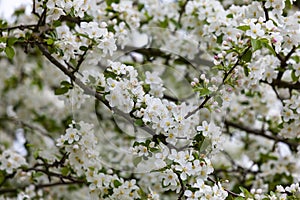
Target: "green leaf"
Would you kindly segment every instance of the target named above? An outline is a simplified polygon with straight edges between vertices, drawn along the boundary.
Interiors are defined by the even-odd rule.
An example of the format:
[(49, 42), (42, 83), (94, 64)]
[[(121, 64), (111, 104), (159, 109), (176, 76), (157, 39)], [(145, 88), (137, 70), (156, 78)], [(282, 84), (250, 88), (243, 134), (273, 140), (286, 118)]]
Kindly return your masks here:
[(161, 28), (167, 28), (169, 23), (168, 19), (167, 18), (163, 21), (162, 21), (159, 23)]
[(160, 150), (157, 148), (149, 148), (149, 151), (154, 153), (158, 153)]
[(252, 55), (252, 51), (248, 50), (241, 58), (243, 61), (247, 62), (247, 63), (251, 61)]
[(110, 71), (106, 70), (104, 73), (104, 75), (106, 79), (110, 78), (114, 79), (118, 76), (116, 74)]
[(250, 30), (250, 26), (248, 25), (241, 25), (243, 26), (238, 26), (237, 29), (245, 31)]
[(26, 144), (26, 148), (34, 148), (36, 146), (34, 144), (28, 143)]
[(233, 18), (233, 14), (231, 13), (227, 15), (226, 18)]
[(47, 45), (51, 45), (54, 44), (54, 40), (51, 38), (50, 38), (46, 40)]
[(252, 196), (252, 194), (245, 188), (241, 186), (239, 188), (245, 196), (247, 198), (253, 197)]
[(90, 40), (89, 36), (87, 34), (77, 33), (74, 35), (79, 36), (80, 36)]
[(60, 95), (64, 94), (68, 92), (69, 88), (65, 87), (61, 87), (63, 88), (57, 88), (55, 91), (55, 95)]
[(250, 69), (246, 66), (243, 67), (245, 76), (248, 77), (249, 75)]
[(82, 51), (87, 51), (88, 49), (89, 48), (85, 46), (81, 46), (78, 48)]
[(39, 156), (39, 150), (35, 150), (37, 151), (34, 151), (33, 155), (36, 160)]
[(144, 8), (144, 4), (138, 4), (138, 11), (140, 11)]
[(262, 43), (269, 43), (269, 40), (266, 38), (263, 38), (259, 39)]
[(299, 63), (300, 61), (300, 57), (298, 56), (294, 56), (290, 57), (294, 60), (295, 60), (296, 63)]
[(142, 161), (142, 157), (136, 157), (133, 159), (133, 163), (135, 167)]
[(221, 34), (221, 35), (217, 37), (217, 42), (218, 44), (222, 44), (223, 40), (223, 35), (225, 34)]
[(133, 147), (140, 145), (140, 143), (136, 141), (135, 141), (133, 145)]
[(148, 93), (150, 90), (150, 84), (143, 84), (143, 89), (145, 93)]
[(106, 0), (106, 4), (109, 6), (111, 6), (112, 3), (119, 3), (121, 1), (119, 0)]
[(262, 48), (262, 45), (260, 40), (255, 39), (251, 39), (252, 52), (256, 52), (255, 51)]
[(53, 27), (57, 27), (61, 26), (62, 22), (59, 20), (57, 20), (52, 23)]
[(200, 89), (199, 90), (200, 96), (205, 96), (210, 94), (210, 92), (208, 88), (202, 88)]
[(238, 197), (234, 198), (234, 200), (245, 200), (245, 198), (241, 197)]
[(179, 23), (177, 22), (179, 21), (177, 21), (172, 18), (169, 20), (175, 25), (177, 29), (180, 29), (181, 28), (181, 24)]
[(292, 77), (293, 82), (297, 82), (298, 80), (298, 78), (295, 73), (295, 70), (293, 70), (291, 74), (291, 79)]
[(95, 84), (96, 82), (96, 81), (95, 77), (91, 76), (90, 74), (88, 77), (88, 78), (91, 84)]
[(61, 170), (62, 175), (67, 176), (70, 171), (71, 170), (67, 167), (63, 167)]
[(223, 101), (222, 97), (218, 95), (219, 96), (215, 96), (214, 99), (218, 104), (218, 105), (222, 105)]
[(6, 28), (7, 26), (7, 22), (1, 19), (0, 20), (0, 28)]
[(213, 66), (213, 69), (224, 70), (224, 66), (220, 64), (221, 65), (217, 65)]
[(137, 192), (139, 195), (141, 199), (147, 199), (148, 197), (147, 193), (146, 193), (141, 189), (140, 188)]
[(11, 46), (10, 47), (14, 45), (17, 40), (18, 42), (18, 38), (12, 37), (10, 38), (8, 38), (7, 42), (7, 46)]
[(143, 126), (144, 124), (143, 120), (141, 119), (137, 119), (136, 121), (135, 119), (134, 125), (137, 126)]
[(33, 178), (37, 178), (44, 175), (44, 173), (40, 172), (35, 172), (37, 173), (33, 173), (32, 177), (33, 175)]
[(145, 142), (145, 146), (148, 147), (149, 147), (149, 145), (151, 142), (150, 138), (149, 140), (148, 138)]
[(194, 138), (194, 142), (193, 142), (195, 149), (196, 147), (199, 151), (200, 150), (205, 139), (205, 137), (201, 134), (197, 134)]
[(286, 0), (285, 3), (285, 9), (291, 9), (292, 7), (292, 5), (291, 0)]
[(263, 163), (267, 162), (271, 160), (277, 160), (279, 159), (275, 156), (267, 154), (260, 153), (260, 159), (261, 163)]
[(10, 60), (12, 60), (15, 54), (15, 52), (13, 48), (9, 46), (8, 45), (5, 49), (5, 52), (7, 56)]
[(5, 175), (3, 171), (0, 170), (0, 184), (2, 184), (2, 183), (5, 179)]
[(61, 86), (69, 88), (72, 88), (73, 87), (71, 83), (67, 81), (63, 81), (59, 84), (61, 84)]
[(116, 187), (117, 188), (123, 184), (119, 181), (117, 180), (115, 180), (113, 181), (114, 187)]
[(268, 40), (264, 38), (262, 39), (260, 39), (262, 46), (268, 49), (269, 49), (270, 52), (274, 55), (276, 55), (276, 53), (273, 47), (270, 45)]
[[(163, 167), (163, 168), (151, 170), (150, 173), (157, 172), (161, 172), (165, 171), (168, 167)], [(165, 160), (167, 161), (167, 165), (170, 165), (174, 162), (172, 161), (168, 159), (169, 160)]]

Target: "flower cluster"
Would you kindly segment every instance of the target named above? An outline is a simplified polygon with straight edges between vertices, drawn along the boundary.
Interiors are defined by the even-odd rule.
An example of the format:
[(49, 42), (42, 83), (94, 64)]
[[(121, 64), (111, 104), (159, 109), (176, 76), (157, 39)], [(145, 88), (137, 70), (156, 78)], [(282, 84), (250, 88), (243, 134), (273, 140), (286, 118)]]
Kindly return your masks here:
[[(212, 0), (161, 1), (153, 0), (122, 1), (114, 0), (99, 1), (87, 0), (39, 0), (32, 3), (32, 15), (27, 16), (23, 8), (17, 11), (11, 23), (0, 19), (0, 91), (2, 99), (0, 109), (0, 199), (18, 198), (61, 199), (96, 199), (238, 199), (299, 199), (300, 163), (299, 131), (300, 99), (299, 86), (300, 76), (300, 13), (293, 0), (262, 0), (258, 1)], [(22, 146), (19, 150), (26, 158), (10, 149)], [(22, 130), (23, 137), (18, 137), (17, 130)], [(59, 74), (55, 68), (64, 73)]]
[(101, 169), (101, 164), (99, 158), (99, 152), (97, 152), (95, 148), (97, 144), (97, 140), (94, 134), (93, 129), (93, 125), (81, 121), (78, 123), (73, 123), (68, 126), (71, 126), (67, 129), (65, 134), (60, 137), (57, 141), (57, 146), (64, 147), (69, 154), (69, 160), (70, 164), (76, 171), (77, 174), (82, 174), (86, 172), (90, 167), (95, 167)]
[(2, 153), (0, 157), (0, 170), (2, 170), (9, 174), (12, 174), (17, 169), (20, 167), (25, 166), (28, 164), (25, 159), (24, 157), (17, 153), (13, 151), (8, 149), (3, 152)]

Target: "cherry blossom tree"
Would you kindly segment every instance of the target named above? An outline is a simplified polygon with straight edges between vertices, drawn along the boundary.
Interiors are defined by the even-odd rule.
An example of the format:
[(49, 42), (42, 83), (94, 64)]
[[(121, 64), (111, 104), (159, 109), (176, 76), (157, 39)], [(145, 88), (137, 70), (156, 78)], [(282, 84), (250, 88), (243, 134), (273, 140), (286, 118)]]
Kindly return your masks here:
[(208, 0), (133, 0), (32, 0), (31, 14), (26, 14), (24, 6), (17, 9), (11, 21), (0, 19), (0, 90), (1, 94), (0, 125), (0, 200), (20, 199), (169, 199), (204, 200), (208, 199), (265, 200), (300, 199), (300, 48), (300, 14), (297, 2), (290, 0), (224, 1)]

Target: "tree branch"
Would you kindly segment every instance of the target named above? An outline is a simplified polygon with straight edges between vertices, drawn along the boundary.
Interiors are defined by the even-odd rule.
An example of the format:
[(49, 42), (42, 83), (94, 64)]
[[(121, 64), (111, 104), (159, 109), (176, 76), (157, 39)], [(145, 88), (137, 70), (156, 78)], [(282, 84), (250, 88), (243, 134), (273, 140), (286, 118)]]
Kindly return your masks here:
[(226, 126), (230, 126), (241, 130), (254, 135), (263, 137), (277, 142), (282, 142), (286, 144), (292, 149), (297, 149), (297, 148), (299, 144), (295, 142), (276, 136), (269, 135), (265, 134), (265, 131), (263, 130), (256, 129), (245, 126), (241, 124), (236, 123), (226, 120), (225, 123)]
[(8, 27), (4, 28), (0, 28), (0, 33), (4, 31), (10, 31), (16, 29), (23, 30), (28, 29), (33, 30), (36, 25), (37, 24), (30, 24), (26, 25), (21, 25)]
[[(88, 95), (93, 96), (98, 100), (108, 107), (110, 110), (116, 113), (117, 113), (129, 121), (132, 122), (132, 121), (129, 115), (116, 108), (110, 106), (109, 103), (109, 102), (104, 99), (103, 99), (102, 95), (98, 93), (89, 87), (87, 86), (80, 80), (70, 71), (63, 65), (51, 55), (47, 49), (41, 44), (38, 41), (36, 44), (45, 57), (53, 64), (57, 67), (66, 75), (73, 81), (82, 89), (83, 89), (84, 93)], [(153, 136), (156, 135), (155, 131), (154, 131), (150, 128), (146, 126), (142, 126), (141, 129), (145, 130), (147, 132), (151, 135)], [(166, 144), (171, 148), (178, 149), (178, 148), (171, 144)]]
[(291, 56), (296, 50), (296, 48), (294, 45), (293, 47), (289, 53), (284, 57), (283, 58), (280, 54), (276, 53), (276, 57), (280, 60), (280, 67), (279, 72), (277, 76), (277, 81), (280, 81), (283, 75), (284, 71), (284, 70), (287, 66), (287, 62)]
[(178, 198), (177, 199), (177, 200), (181, 200), (184, 194), (185, 190), (185, 186), (182, 179), (181, 178), (179, 173), (177, 172), (174, 173), (177, 175), (177, 176), (179, 180), (181, 187)]
[[(147, 56), (152, 55), (150, 56), (160, 57), (168, 59), (170, 59), (170, 55), (167, 53), (173, 53), (167, 51), (169, 50), (163, 51), (157, 48), (151, 48), (139, 47), (141, 48), (129, 46), (125, 46), (122, 50), (128, 53), (130, 52), (134, 52)], [(211, 61), (203, 59), (201, 59), (199, 55), (195, 56), (196, 57), (192, 60), (182, 57), (179, 55), (178, 61), (188, 65), (192, 65), (195, 69), (196, 67), (191, 63), (194, 63), (207, 66), (213, 66), (213, 64)], [(201, 55), (201, 52), (200, 53)]]
[[(178, 23), (181, 28), (181, 20), (184, 13), (186, 9), (186, 6), (189, 0), (186, 0), (182, 6), (179, 12)], [(177, 28), (176, 29), (177, 31)]]
[[(70, 185), (79, 184), (83, 184), (80, 182), (53, 182), (55, 183), (41, 184), (36, 184), (34, 185), (36, 189), (40, 189), (48, 187), (52, 187), (64, 185)], [(21, 190), (23, 190), (27, 187), (23, 187), (21, 188), (10, 188), (0, 189), (0, 194), (11, 193), (15, 193)]]
[[(233, 196), (237, 197), (241, 196), (240, 195), (229, 190), (225, 188), (223, 188), (224, 190)], [(209, 177), (208, 176), (208, 180), (214, 183), (215, 184), (217, 184), (217, 182), (211, 178)]]
[(272, 83), (268, 83), (267, 81), (262, 81), (260, 82), (266, 83), (272, 86), (277, 86), (279, 88), (286, 88), (291, 89), (300, 90), (300, 82), (292, 83), (280, 80), (274, 79), (273, 79)]
[[(221, 87), (225, 82), (229, 76), (237, 66), (238, 66), (241, 59), (250, 49), (252, 47), (250, 46), (246, 48), (244, 52), (240, 55), (239, 56), (236, 62), (230, 70), (227, 73), (226, 72), (221, 85), (219, 85), (218, 89), (219, 91)], [(184, 118), (186, 119), (193, 115), (205, 106), (205, 105), (208, 101), (209, 100), (212, 98), (212, 95), (208, 95), (200, 105), (201, 106), (199, 106), (194, 110), (188, 113)]]

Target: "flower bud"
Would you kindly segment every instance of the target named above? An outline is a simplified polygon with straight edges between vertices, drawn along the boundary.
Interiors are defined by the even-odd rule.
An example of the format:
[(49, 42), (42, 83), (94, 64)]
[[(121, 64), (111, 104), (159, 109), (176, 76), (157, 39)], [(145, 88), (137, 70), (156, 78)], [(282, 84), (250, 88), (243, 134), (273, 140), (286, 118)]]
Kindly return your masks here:
[(224, 46), (228, 46), (228, 45), (227, 41), (223, 41), (222, 44)]
[(193, 80), (195, 83), (199, 83), (199, 79), (198, 78), (194, 78)]
[(276, 43), (278, 41), (273, 37), (271, 40), (272, 43)]
[(201, 74), (200, 79), (202, 80), (206, 79), (205, 74)]

